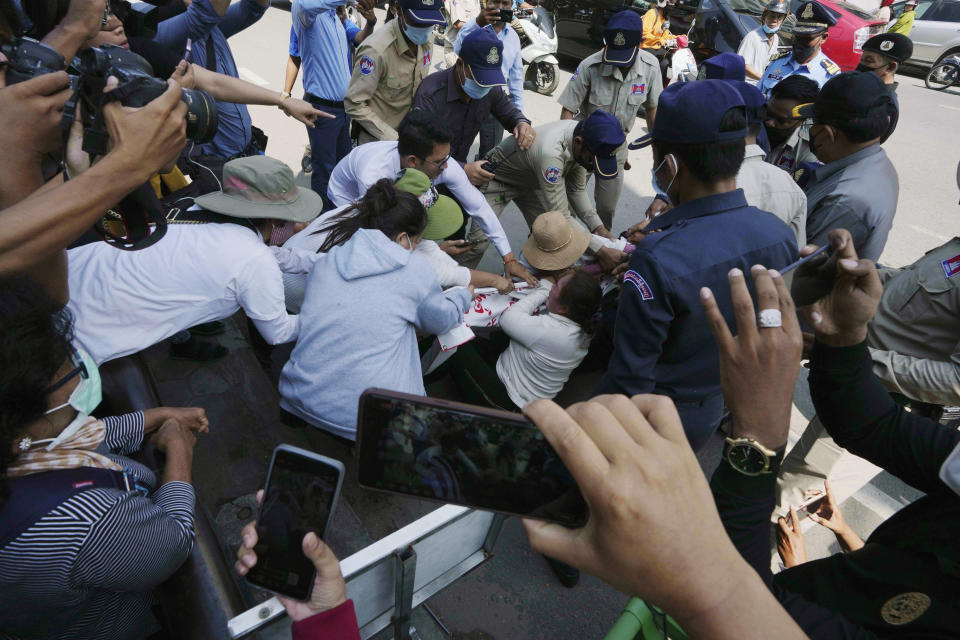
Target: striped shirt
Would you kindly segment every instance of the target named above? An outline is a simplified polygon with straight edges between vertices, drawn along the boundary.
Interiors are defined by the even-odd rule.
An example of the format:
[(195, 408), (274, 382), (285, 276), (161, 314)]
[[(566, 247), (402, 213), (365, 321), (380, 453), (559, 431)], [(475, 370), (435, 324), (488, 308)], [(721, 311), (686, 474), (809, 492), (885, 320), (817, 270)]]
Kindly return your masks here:
[[(152, 631), (154, 622), (150, 613), (151, 590), (170, 576), (187, 558), (194, 540), (193, 516), (194, 490), (188, 482), (166, 482), (145, 498), (134, 492), (100, 488), (81, 491), (55, 508), (0, 551), (0, 639), (62, 638), (81, 639), (91, 638), (122, 639), (143, 637)], [(136, 451), (144, 440), (144, 414), (140, 412), (105, 418), (106, 436), (98, 451), (130, 469), (140, 482), (156, 488), (157, 478), (148, 468), (119, 454)]]

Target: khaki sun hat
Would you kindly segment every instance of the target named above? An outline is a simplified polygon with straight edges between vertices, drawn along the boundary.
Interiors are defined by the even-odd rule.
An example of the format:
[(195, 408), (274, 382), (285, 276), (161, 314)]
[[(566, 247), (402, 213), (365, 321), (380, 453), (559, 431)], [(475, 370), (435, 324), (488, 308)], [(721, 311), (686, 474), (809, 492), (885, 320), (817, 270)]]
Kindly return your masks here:
[(458, 203), (448, 196), (438, 194), (427, 175), (419, 170), (406, 168), (394, 184), (397, 189), (410, 193), (418, 198), (426, 209), (427, 217), (427, 224), (422, 235), (423, 239), (438, 241), (447, 238), (463, 226), (463, 213)]
[(322, 197), (309, 189), (300, 189), (295, 183), (291, 168), (281, 161), (267, 156), (258, 155), (234, 159), (224, 164), (222, 190), (197, 197), (194, 202), (205, 210), (237, 218), (288, 220), (301, 223), (310, 222), (320, 214), (323, 208)]
[(532, 226), (532, 232), (522, 250), (525, 258), (536, 269), (546, 271), (556, 271), (570, 267), (583, 255), (590, 243), (591, 235), (585, 231), (573, 227), (561, 211), (549, 211), (538, 216)]

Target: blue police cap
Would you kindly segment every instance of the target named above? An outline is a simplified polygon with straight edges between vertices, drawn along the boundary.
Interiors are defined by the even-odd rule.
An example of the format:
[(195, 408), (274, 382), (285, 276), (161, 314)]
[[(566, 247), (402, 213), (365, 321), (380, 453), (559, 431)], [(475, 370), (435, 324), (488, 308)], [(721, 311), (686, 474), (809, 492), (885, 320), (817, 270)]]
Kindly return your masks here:
[(603, 62), (619, 66), (627, 66), (634, 63), (642, 40), (643, 30), (642, 17), (632, 10), (624, 10), (612, 16), (605, 26), (603, 35), (605, 46), (602, 58)]
[(583, 139), (588, 149), (594, 156), (594, 166), (597, 179), (610, 179), (616, 177), (618, 173), (618, 165), (615, 151), (626, 141), (622, 126), (614, 116), (602, 110), (597, 110), (578, 125), (580, 130), (579, 134)]
[(694, 82), (672, 83), (661, 93), (652, 132), (630, 143), (629, 149), (637, 149), (647, 146), (653, 141), (678, 144), (711, 144), (743, 138), (748, 134), (746, 127), (733, 131), (720, 132), (720, 124), (724, 116), (731, 108), (744, 107), (744, 102), (736, 88), (729, 82), (717, 80), (702, 80)]
[(441, 12), (442, 0), (400, 0), (399, 4), (405, 11), (407, 17), (418, 23), (425, 24), (446, 24), (446, 21)]
[(829, 29), (838, 22), (831, 12), (817, 2), (810, 1), (803, 4), (798, 8), (796, 15), (796, 23), (792, 33), (799, 35), (809, 35), (818, 34)]
[(724, 52), (704, 61), (703, 66), (705, 69), (706, 79), (711, 79), (733, 81), (744, 81), (746, 76), (745, 73), (745, 61), (743, 57), (735, 53), (729, 52)]
[(502, 70), (503, 45), (492, 28), (488, 25), (481, 29), (474, 30), (462, 40), (459, 56), (469, 67), (474, 79), (480, 86), (487, 87), (502, 85), (507, 85)]
[(744, 103), (747, 124), (762, 123), (765, 117), (765, 100), (761, 91), (756, 86), (743, 81), (730, 83), (738, 90)]

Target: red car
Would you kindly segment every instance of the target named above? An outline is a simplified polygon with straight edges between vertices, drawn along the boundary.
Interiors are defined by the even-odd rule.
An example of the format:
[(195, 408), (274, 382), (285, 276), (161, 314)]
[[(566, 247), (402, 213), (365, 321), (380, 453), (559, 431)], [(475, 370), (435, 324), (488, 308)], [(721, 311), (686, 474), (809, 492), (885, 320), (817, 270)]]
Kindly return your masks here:
[[(853, 70), (859, 62), (862, 52), (862, 46), (869, 38), (885, 29), (886, 23), (873, 17), (873, 15), (848, 2), (825, 0), (816, 0), (823, 6), (837, 19), (837, 24), (829, 29), (829, 36), (821, 50), (844, 71)], [(790, 9), (794, 10), (802, 3), (798, 0), (792, 0)]]

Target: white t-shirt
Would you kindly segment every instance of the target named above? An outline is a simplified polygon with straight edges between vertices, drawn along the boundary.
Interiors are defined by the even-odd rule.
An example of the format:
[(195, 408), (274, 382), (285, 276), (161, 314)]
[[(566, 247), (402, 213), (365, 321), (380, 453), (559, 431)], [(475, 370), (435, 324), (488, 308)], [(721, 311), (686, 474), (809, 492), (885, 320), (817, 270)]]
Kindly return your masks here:
[(190, 327), (230, 316), (242, 307), (268, 343), (277, 344), (296, 340), (299, 330), (299, 317), (286, 313), (280, 267), (258, 233), (240, 224), (171, 224), (160, 242), (139, 251), (118, 250), (100, 241), (69, 250), (70, 311), (74, 314), (76, 339), (98, 364), (142, 350)]
[[(737, 53), (744, 58), (745, 63), (762, 75), (769, 63), (770, 59), (777, 51), (779, 43), (779, 38), (777, 34), (773, 34), (773, 39), (771, 44), (761, 26), (749, 32), (744, 36)], [(746, 81), (754, 85), (758, 85), (760, 81), (747, 76)]]

